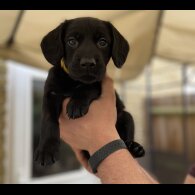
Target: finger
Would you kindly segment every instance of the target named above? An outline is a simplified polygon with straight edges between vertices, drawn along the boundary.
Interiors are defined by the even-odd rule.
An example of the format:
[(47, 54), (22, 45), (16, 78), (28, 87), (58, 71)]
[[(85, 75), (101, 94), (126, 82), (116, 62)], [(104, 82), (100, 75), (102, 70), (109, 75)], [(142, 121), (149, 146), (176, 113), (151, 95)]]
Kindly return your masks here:
[(73, 148), (73, 152), (74, 151), (76, 156), (78, 160), (83, 166), (85, 169), (91, 173), (92, 173), (92, 171), (88, 163), (88, 158), (87, 160), (85, 156), (82, 151), (82, 150), (77, 149)]
[(187, 184), (195, 184), (195, 164), (193, 164), (190, 168), (188, 173), (185, 179), (184, 183)]
[(63, 102), (63, 108), (66, 108), (67, 105), (70, 99), (71, 98), (66, 98)]
[(195, 184), (195, 177), (191, 176), (193, 175), (188, 174), (187, 175), (184, 181), (184, 184)]
[(62, 110), (60, 118), (61, 117), (66, 117), (67, 114), (66, 109), (68, 103), (70, 99), (71, 98), (66, 98), (63, 102), (62, 106)]
[(103, 81), (102, 85), (103, 84), (102, 88), (102, 92), (105, 93), (106, 93), (108, 89), (109, 90), (113, 89), (113, 81), (110, 77), (106, 76), (103, 80)]
[(114, 97), (115, 95), (114, 85), (113, 80), (109, 77), (105, 77), (102, 84), (102, 97)]
[(195, 177), (195, 164), (194, 164), (190, 167), (189, 171), (189, 174), (193, 177)]

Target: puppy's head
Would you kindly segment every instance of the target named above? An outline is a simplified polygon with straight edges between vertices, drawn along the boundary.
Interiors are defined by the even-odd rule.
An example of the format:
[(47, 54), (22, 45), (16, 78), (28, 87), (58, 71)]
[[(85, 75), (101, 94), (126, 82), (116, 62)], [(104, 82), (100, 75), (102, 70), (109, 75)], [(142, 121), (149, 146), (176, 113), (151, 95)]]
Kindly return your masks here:
[(69, 75), (72, 79), (77, 80), (84, 83), (91, 83), (102, 80), (104, 76), (106, 71), (106, 66), (112, 56), (114, 64), (119, 68), (123, 65), (127, 57), (129, 49), (129, 44), (125, 39), (119, 32), (111, 23), (97, 19), (93, 18), (75, 18), (77, 19), (68, 20), (61, 24), (56, 28), (47, 34), (43, 39), (41, 43), (42, 51), (47, 61), (55, 66), (60, 66), (63, 60), (67, 71)]

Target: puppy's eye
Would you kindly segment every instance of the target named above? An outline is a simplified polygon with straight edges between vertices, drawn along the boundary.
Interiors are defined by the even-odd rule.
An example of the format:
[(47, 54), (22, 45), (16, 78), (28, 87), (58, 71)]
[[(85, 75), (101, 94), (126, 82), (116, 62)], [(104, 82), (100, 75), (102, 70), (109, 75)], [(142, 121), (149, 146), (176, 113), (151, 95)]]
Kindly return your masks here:
[(77, 40), (74, 38), (70, 38), (67, 42), (69, 46), (74, 48), (78, 47), (78, 43), (79, 44)]
[(107, 47), (108, 43), (106, 40), (107, 39), (101, 38), (100, 38), (97, 43), (97, 44), (99, 48), (103, 48)]

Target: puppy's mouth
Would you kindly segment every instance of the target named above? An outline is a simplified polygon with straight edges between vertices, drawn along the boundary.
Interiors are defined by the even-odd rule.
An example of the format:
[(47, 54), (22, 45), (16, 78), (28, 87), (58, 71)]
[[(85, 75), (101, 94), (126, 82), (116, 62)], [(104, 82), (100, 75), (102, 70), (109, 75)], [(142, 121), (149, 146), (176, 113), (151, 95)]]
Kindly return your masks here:
[(96, 81), (97, 81), (97, 80), (96, 76), (92, 75), (84, 75), (82, 76), (78, 79), (82, 82), (87, 83), (92, 83)]
[(79, 77), (83, 80), (89, 81), (97, 79), (96, 78), (96, 77), (92, 75), (86, 75)]

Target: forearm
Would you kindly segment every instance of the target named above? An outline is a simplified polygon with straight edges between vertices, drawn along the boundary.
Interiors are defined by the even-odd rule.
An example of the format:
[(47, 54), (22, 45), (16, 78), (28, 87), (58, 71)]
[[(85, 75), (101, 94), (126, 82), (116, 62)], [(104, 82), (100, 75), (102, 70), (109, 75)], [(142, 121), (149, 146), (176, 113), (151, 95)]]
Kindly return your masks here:
[(109, 156), (102, 162), (98, 168), (98, 175), (103, 183), (106, 184), (106, 183), (113, 184), (151, 184), (155, 182), (152, 180), (147, 176), (139, 165), (133, 158), (129, 153), (128, 150), (123, 149), (115, 152)]
[[(150, 177), (148, 173), (146, 173), (143, 169), (131, 155), (127, 149), (122, 149), (113, 153), (101, 162), (97, 170), (98, 170), (97, 176), (100, 178), (102, 183), (105, 184), (150, 184), (157, 183), (155, 180)], [(113, 136), (109, 136), (106, 138), (99, 140), (96, 141), (96, 146), (95, 144), (93, 149), (92, 147), (90, 153), (92, 155), (93, 153), (99, 149), (104, 145), (114, 140), (119, 139), (120, 139), (118, 135), (111, 135)]]

